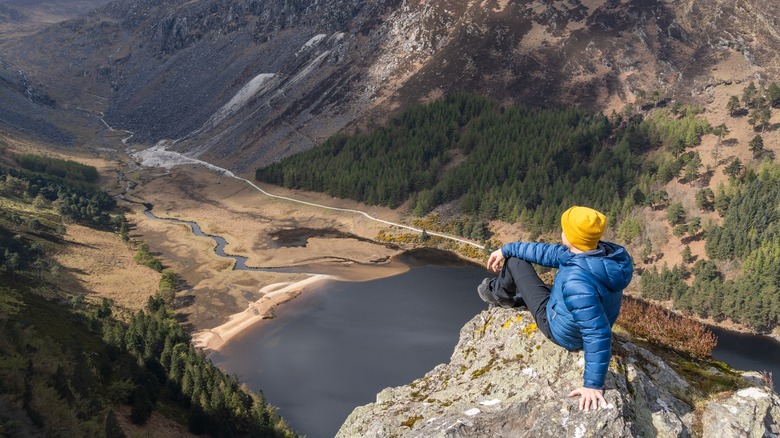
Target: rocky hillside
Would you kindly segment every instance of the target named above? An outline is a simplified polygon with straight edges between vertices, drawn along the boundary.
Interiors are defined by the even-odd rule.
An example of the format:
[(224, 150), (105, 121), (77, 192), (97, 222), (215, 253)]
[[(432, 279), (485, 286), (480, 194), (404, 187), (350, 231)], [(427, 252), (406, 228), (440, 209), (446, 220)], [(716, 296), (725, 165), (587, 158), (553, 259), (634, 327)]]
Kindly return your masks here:
[(0, 111), (0, 127), (11, 127), (17, 132), (37, 138), (49, 143), (60, 144), (70, 144), (74, 141), (72, 134), (66, 129), (53, 122), (59, 113), (56, 102), (47, 94), (39, 88), (34, 86), (24, 72), (0, 58)]
[[(448, 0), (406, 1), (303, 0), (292, 2), (273, 0), (134, 1), (118, 0), (84, 17), (51, 26), (36, 35), (0, 42), (0, 56), (23, 72), (35, 86), (67, 110), (95, 122), (102, 110), (109, 125), (134, 132), (132, 141), (149, 144), (168, 139), (178, 149), (241, 172), (309, 147), (338, 131), (369, 126), (401, 108), (459, 90), (491, 95), (503, 102), (548, 107), (576, 105), (609, 112), (637, 99), (637, 94), (667, 98), (708, 101), (712, 87), (724, 81), (780, 77), (778, 24), (779, 6), (771, 0), (707, 1), (606, 0), (484, 1), (458, 2)], [(28, 109), (19, 108), (13, 117), (2, 117), (0, 123), (13, 129), (26, 128), (25, 119), (35, 119)], [(724, 75), (718, 64), (733, 55), (746, 59), (749, 68)], [(59, 128), (74, 131), (74, 122), (62, 121)]]
[(0, 37), (27, 35), (42, 29), (52, 24), (77, 17), (109, 2), (111, 0), (2, 0), (0, 4)]
[[(581, 386), (584, 361), (583, 352), (568, 352), (550, 342), (537, 329), (529, 313), (506, 309), (493, 309), (482, 312), (464, 326), (457, 345), (449, 363), (439, 365), (423, 377), (406, 386), (386, 389), (379, 393), (375, 403), (356, 408), (339, 431), (337, 437), (513, 437), (560, 436), (589, 437), (647, 436), (674, 437), (684, 436), (725, 437), (770, 436), (780, 435), (780, 398), (753, 373), (736, 373), (716, 364), (693, 364), (687, 359), (671, 354), (665, 360), (633, 342), (617, 337), (606, 385), (607, 405), (586, 414), (578, 410), (578, 400), (565, 397), (571, 390)], [(688, 381), (708, 382), (708, 388), (693, 385)], [(687, 370), (685, 377), (674, 370)]]

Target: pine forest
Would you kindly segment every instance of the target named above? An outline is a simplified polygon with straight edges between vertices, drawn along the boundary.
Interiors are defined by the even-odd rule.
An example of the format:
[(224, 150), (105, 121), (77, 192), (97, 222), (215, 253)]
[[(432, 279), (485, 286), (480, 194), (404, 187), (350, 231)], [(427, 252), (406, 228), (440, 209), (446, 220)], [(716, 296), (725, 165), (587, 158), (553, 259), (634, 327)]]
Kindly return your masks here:
[[(405, 205), (418, 217), (440, 217), (439, 210), (458, 213), (447, 218), (454, 233), (485, 243), (486, 249), (493, 246), (487, 222), (495, 219), (523, 226), (530, 239), (555, 238), (560, 212), (572, 205), (585, 204), (606, 212), (613, 220), (610, 227), (616, 239), (632, 244), (634, 261), (648, 264), (640, 283), (643, 297), (672, 302), (675, 309), (700, 316), (734, 320), (762, 333), (779, 325), (780, 303), (780, 239), (777, 235), (779, 202), (778, 166), (773, 163), (774, 155), (763, 147), (760, 132), (766, 128), (764, 118), (748, 119), (757, 134), (750, 143), (754, 164), (733, 159), (722, 167), (729, 180), (714, 190), (707, 185), (715, 169), (703, 165), (698, 147), (704, 135), (718, 136), (713, 158), (725, 148), (728, 125), (712, 127), (702, 115), (703, 108), (660, 99), (644, 105), (627, 105), (622, 112), (606, 115), (573, 109), (551, 110), (504, 107), (482, 96), (454, 95), (443, 100), (410, 109), (375, 130), (331, 137), (323, 145), (256, 170), (256, 179), (290, 188), (308, 190), (393, 208)], [(664, 211), (674, 235), (683, 242), (705, 239), (707, 258), (693, 262), (689, 246), (681, 244), (684, 263), (671, 268), (654, 264), (653, 244), (639, 210)], [(742, 117), (764, 107), (767, 112), (778, 105), (772, 88), (751, 91), (749, 84), (742, 100), (735, 96), (728, 102), (731, 117)], [(665, 188), (670, 183), (699, 187), (695, 206), (675, 202)], [(701, 214), (715, 211), (719, 219), (702, 221)], [(734, 270), (734, 265), (742, 266), (738, 276), (723, 274), (724, 269)]]

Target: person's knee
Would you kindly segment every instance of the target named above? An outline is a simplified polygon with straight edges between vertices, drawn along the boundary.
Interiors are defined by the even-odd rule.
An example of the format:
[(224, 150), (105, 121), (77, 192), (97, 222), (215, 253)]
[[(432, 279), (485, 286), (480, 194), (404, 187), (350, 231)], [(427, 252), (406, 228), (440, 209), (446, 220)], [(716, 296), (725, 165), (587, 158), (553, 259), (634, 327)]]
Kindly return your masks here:
[(530, 274), (535, 275), (537, 274), (529, 262), (515, 257), (511, 257), (505, 260), (505, 267), (512, 277), (518, 278), (526, 276)]

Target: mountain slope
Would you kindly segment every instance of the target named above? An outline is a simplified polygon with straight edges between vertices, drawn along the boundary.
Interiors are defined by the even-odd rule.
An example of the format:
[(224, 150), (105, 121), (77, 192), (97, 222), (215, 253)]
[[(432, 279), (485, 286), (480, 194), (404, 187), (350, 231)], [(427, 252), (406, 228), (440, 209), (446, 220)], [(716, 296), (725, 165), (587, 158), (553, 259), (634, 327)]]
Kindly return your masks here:
[(175, 148), (242, 172), (315, 145), (337, 131), (375, 124), (400, 108), (459, 90), (490, 95), (503, 102), (541, 107), (579, 106), (608, 112), (634, 100), (639, 92), (662, 98), (706, 100), (715, 80), (713, 69), (721, 59), (735, 53), (747, 59), (752, 67), (731, 80), (744, 80), (755, 74), (770, 78), (778, 76), (776, 6), (768, 0), (708, 1), (595, 0), (454, 2), (449, 0), (360, 2), (340, 0), (291, 2), (247, 0), (186, 2), (170, 0), (161, 2), (119, 0), (83, 18), (59, 24), (27, 38), (3, 44), (6, 56), (65, 107), (104, 111), (110, 125), (135, 132), (133, 141), (145, 143), (177, 139)]
[(57, 1), (43, 0), (2, 0), (0, 4), (0, 37), (18, 36), (33, 33), (44, 28), (49, 25), (77, 17), (109, 2), (111, 0), (61, 0)]

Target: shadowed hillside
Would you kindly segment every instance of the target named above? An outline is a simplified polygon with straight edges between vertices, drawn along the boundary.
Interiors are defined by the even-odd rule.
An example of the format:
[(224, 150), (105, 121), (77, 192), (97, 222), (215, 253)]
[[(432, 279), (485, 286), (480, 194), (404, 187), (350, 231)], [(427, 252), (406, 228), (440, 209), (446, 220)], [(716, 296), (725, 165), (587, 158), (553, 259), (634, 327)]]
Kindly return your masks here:
[(5, 0), (0, 3), (0, 37), (10, 37), (30, 34), (42, 29), (49, 25), (77, 17), (109, 2), (111, 0), (61, 0), (57, 1), (47, 0)]

